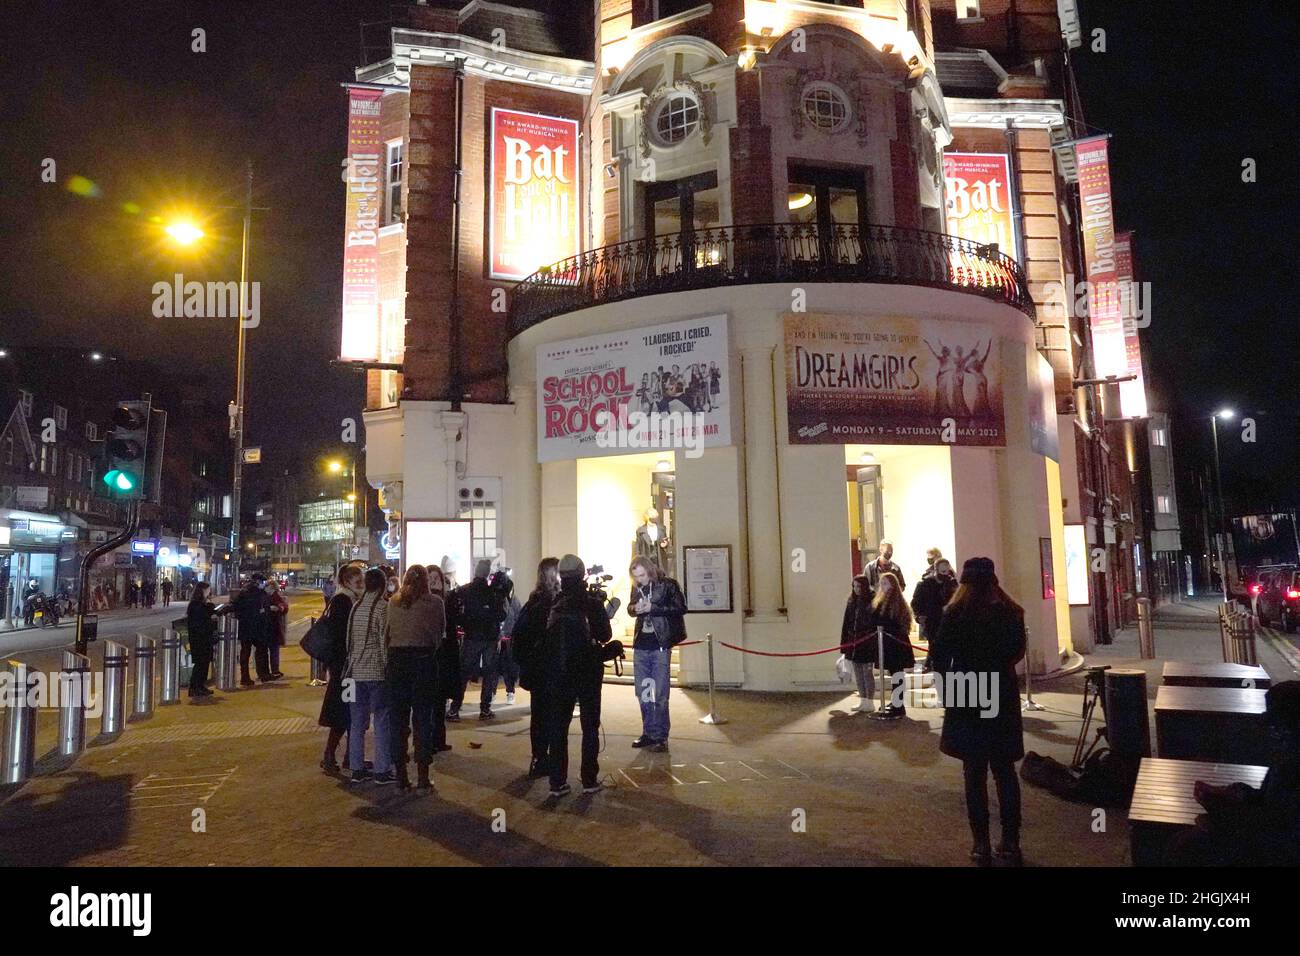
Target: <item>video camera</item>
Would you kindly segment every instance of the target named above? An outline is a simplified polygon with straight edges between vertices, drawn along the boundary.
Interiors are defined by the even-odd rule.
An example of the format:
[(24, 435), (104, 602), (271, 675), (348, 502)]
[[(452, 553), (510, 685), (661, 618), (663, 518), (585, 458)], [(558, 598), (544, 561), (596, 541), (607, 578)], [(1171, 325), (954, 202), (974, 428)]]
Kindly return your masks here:
[(597, 599), (604, 605), (607, 616), (612, 619), (621, 605), (621, 600), (617, 597), (610, 597), (606, 588), (608, 582), (613, 581), (613, 575), (605, 572), (603, 565), (596, 564), (587, 568), (585, 575), (587, 582), (587, 592), (589, 596)]

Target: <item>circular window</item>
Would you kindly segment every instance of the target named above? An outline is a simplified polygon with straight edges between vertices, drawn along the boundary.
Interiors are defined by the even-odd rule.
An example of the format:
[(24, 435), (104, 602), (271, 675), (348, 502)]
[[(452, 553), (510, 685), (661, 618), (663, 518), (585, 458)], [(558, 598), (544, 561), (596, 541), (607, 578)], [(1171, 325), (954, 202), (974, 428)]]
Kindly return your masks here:
[(655, 135), (664, 145), (674, 145), (683, 141), (695, 131), (700, 122), (700, 106), (694, 97), (688, 94), (674, 94), (666, 98), (655, 113), (654, 124)]
[(829, 84), (815, 83), (805, 88), (802, 99), (803, 110), (806, 117), (813, 126), (828, 132), (837, 131), (845, 126), (849, 118), (849, 108), (847, 99), (843, 93)]

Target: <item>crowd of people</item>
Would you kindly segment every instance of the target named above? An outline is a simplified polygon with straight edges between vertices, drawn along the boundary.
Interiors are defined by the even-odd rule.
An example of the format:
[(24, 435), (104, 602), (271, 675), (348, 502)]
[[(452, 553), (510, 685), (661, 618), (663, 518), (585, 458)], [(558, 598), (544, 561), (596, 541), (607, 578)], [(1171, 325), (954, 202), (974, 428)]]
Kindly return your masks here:
[[(160, 583), (147, 579), (128, 578), (124, 593), (119, 592), (115, 585), (99, 583), (92, 589), (89, 610), (94, 611), (112, 610), (119, 607), (152, 609), (156, 604), (160, 593), (163, 607), (170, 606), (176, 587), (171, 580), (165, 579)], [(180, 592), (177, 596), (182, 600), (186, 599), (188, 586), (182, 583)]]

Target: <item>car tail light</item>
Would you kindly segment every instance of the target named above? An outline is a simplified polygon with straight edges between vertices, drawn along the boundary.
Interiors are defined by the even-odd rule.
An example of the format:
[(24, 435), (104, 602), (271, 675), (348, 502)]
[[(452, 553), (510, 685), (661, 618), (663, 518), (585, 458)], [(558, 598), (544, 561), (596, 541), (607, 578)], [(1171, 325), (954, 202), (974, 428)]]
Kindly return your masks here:
[(1261, 593), (1262, 589), (1262, 585), (1257, 583), (1249, 586), (1249, 593), (1253, 595), (1257, 595)]
[(1291, 588), (1287, 590), (1286, 595), (1287, 599), (1300, 599), (1300, 589)]

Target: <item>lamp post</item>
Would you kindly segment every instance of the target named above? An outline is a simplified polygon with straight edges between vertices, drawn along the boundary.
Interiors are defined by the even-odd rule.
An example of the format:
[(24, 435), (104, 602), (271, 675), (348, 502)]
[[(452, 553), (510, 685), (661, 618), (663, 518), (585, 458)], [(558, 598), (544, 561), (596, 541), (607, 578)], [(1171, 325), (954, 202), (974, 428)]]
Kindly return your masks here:
[(1215, 473), (1215, 480), (1218, 516), (1218, 527), (1215, 535), (1217, 556), (1220, 573), (1222, 595), (1225, 604), (1229, 602), (1227, 571), (1224, 559), (1223, 537), (1227, 528), (1222, 489), (1219, 444), (1217, 432), (1217, 423), (1218, 419), (1230, 420), (1235, 417), (1235, 410), (1226, 408), (1218, 411), (1211, 416)]
[[(351, 458), (349, 468), (352, 491), (345, 496), (351, 507), (351, 514), (350, 529), (354, 536), (357, 522), (357, 516), (356, 465), (355, 458)], [(327, 462), (326, 467), (331, 474), (340, 474), (345, 467), (343, 462), (336, 459)], [(342, 553), (347, 544), (347, 539), (340, 542), (336, 560), (335, 579), (337, 581), (342, 562)]]
[[(251, 234), (253, 183), (252, 163), (249, 159), (246, 164), (246, 182), (241, 249), (237, 345), (236, 394), (230, 408), (230, 436), (234, 442), (234, 453), (232, 483), (232, 524), (228, 540), (233, 564), (231, 571), (234, 591), (239, 588), (241, 555), (239, 544), (240, 515), (242, 504), (242, 473), (244, 442), (244, 400), (246, 385), (246, 341), (248, 293), (248, 274)], [(190, 245), (204, 236), (203, 230), (192, 223), (181, 221), (167, 226), (164, 231), (180, 245)]]

